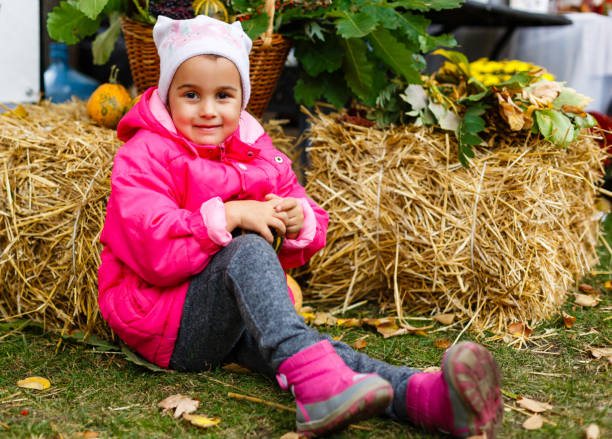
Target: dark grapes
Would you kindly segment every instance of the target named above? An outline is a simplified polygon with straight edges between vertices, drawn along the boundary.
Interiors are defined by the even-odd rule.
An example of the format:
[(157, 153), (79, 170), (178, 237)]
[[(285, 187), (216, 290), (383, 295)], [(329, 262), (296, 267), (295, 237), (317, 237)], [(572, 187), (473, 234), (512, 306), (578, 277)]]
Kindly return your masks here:
[(192, 0), (151, 0), (149, 3), (149, 14), (155, 17), (162, 15), (174, 19), (189, 19), (195, 17), (195, 13), (192, 7)]

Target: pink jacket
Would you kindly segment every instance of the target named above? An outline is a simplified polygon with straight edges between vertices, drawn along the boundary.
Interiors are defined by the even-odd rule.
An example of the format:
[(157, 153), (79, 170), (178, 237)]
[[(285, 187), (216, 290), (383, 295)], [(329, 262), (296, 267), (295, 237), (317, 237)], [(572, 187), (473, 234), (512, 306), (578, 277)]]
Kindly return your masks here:
[(111, 189), (101, 241), (104, 246), (98, 273), (99, 305), (103, 317), (122, 340), (148, 360), (162, 367), (168, 367), (176, 339), (187, 289), (191, 278), (202, 271), (214, 254), (231, 241), (231, 235), (226, 231), (224, 201), (242, 199), (263, 200), (268, 193), (300, 199), (304, 212), (304, 226), (296, 240), (285, 240), (278, 256), (284, 269), (300, 266), (324, 246), (328, 219), (326, 212), (308, 198), (292, 170), (290, 159), (273, 147), (271, 140), (256, 120), (246, 112), (242, 113), (238, 130), (219, 146), (205, 146), (194, 144), (177, 132), (154, 87), (146, 91), (140, 100), (121, 120), (118, 127), (118, 138), (126, 142), (115, 155), (111, 181)]

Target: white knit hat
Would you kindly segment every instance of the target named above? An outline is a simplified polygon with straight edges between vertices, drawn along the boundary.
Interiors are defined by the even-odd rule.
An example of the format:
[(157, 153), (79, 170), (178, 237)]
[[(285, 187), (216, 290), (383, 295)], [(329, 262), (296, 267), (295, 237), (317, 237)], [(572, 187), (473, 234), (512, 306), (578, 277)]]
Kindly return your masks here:
[(153, 35), (160, 59), (160, 74), (158, 86), (158, 92), (163, 102), (167, 102), (169, 88), (174, 75), (179, 66), (188, 59), (197, 55), (208, 54), (218, 55), (226, 58), (234, 63), (241, 77), (242, 89), (242, 109), (245, 109), (250, 97), (249, 58), (252, 42), (243, 30), (239, 20), (231, 24), (203, 15), (199, 15), (192, 19), (182, 20), (176, 20), (163, 16), (159, 16), (153, 30)]

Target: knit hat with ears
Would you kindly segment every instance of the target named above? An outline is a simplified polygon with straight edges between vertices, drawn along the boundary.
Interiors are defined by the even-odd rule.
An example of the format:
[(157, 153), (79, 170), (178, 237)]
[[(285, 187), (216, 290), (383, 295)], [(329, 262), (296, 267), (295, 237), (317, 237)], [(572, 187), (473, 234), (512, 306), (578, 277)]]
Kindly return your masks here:
[(163, 16), (159, 16), (153, 30), (153, 35), (160, 59), (160, 74), (158, 86), (158, 92), (163, 102), (167, 102), (169, 88), (174, 75), (179, 66), (188, 59), (197, 55), (208, 54), (218, 55), (226, 58), (234, 63), (240, 75), (242, 87), (242, 109), (245, 109), (250, 97), (249, 58), (252, 42), (243, 30), (239, 21), (230, 24), (204, 15), (199, 15), (192, 19), (182, 20), (176, 20)]

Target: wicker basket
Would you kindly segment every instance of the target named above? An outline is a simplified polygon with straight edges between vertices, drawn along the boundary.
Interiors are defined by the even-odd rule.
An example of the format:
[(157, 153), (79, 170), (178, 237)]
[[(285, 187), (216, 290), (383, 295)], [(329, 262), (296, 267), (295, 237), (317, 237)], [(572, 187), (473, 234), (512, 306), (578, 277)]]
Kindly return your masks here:
[[(283, 69), (292, 41), (272, 32), (272, 27), (274, 11), (274, 1), (266, 0), (266, 8), (271, 18), (268, 30), (253, 42), (253, 46), (249, 56), (250, 68), (251, 94), (247, 109), (254, 117), (261, 118), (269, 103)], [(159, 59), (152, 35), (153, 26), (125, 17), (121, 17), (121, 26), (125, 41), (132, 77), (139, 94), (143, 92), (148, 88), (157, 85), (159, 77)]]

